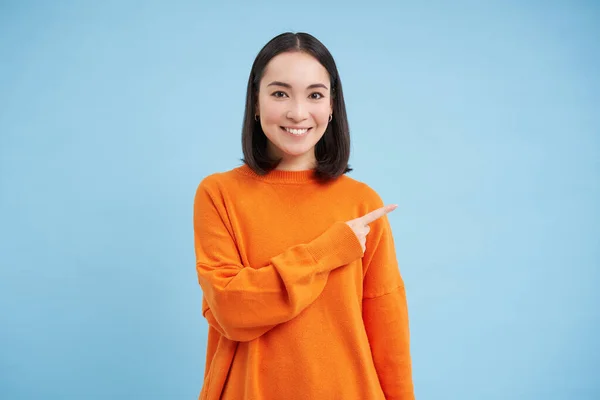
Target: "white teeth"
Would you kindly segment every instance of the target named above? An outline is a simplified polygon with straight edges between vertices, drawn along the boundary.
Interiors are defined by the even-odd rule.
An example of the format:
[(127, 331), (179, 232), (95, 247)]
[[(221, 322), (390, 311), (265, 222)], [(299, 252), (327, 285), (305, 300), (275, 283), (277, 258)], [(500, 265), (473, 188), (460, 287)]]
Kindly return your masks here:
[(292, 134), (296, 135), (300, 135), (304, 134), (309, 130), (307, 129), (296, 129), (284, 128), (286, 131)]

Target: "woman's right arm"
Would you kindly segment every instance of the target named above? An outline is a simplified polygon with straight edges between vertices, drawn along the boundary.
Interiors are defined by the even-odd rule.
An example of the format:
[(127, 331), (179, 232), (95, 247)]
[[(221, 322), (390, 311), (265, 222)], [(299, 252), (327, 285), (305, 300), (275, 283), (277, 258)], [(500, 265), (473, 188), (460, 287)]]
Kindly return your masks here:
[(257, 338), (278, 324), (291, 320), (313, 302), (323, 291), (330, 271), (362, 257), (363, 249), (353, 230), (344, 222), (335, 223), (319, 236), (308, 243), (294, 246), (274, 257), (265, 265), (258, 268), (242, 265), (237, 247), (232, 235), (227, 213), (217, 186), (205, 181), (199, 185), (194, 202), (194, 230), (197, 277), (204, 293), (203, 313), (209, 324), (230, 340), (247, 341)]

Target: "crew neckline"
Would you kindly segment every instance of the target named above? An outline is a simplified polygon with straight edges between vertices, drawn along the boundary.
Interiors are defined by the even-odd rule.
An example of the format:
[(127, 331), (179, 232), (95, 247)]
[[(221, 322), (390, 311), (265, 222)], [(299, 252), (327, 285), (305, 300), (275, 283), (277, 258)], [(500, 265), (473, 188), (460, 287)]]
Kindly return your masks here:
[(296, 171), (278, 170), (273, 170), (265, 175), (260, 175), (255, 172), (250, 167), (245, 164), (236, 168), (237, 171), (252, 178), (266, 182), (284, 184), (289, 183), (293, 184), (310, 183), (318, 181), (314, 174), (315, 169), (300, 170)]

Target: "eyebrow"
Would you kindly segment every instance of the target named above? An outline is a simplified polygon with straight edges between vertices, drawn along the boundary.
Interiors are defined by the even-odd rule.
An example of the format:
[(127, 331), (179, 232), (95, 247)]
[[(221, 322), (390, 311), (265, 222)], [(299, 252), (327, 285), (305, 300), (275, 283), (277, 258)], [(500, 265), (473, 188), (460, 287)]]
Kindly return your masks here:
[[(279, 86), (291, 89), (292, 87), (290, 84), (278, 81), (274, 81), (270, 83), (266, 86)], [(327, 86), (321, 83), (316, 83), (308, 86), (307, 89), (322, 88), (328, 90)]]

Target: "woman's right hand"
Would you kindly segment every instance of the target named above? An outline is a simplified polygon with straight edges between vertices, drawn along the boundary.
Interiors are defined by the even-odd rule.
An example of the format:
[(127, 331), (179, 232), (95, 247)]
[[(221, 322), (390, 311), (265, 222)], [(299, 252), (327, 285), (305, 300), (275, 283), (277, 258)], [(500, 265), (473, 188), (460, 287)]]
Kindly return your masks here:
[(388, 205), (373, 211), (363, 216), (346, 222), (354, 232), (358, 239), (362, 247), (363, 253), (366, 251), (366, 238), (370, 230), (369, 224), (375, 221), (385, 215), (396, 209), (399, 205)]

